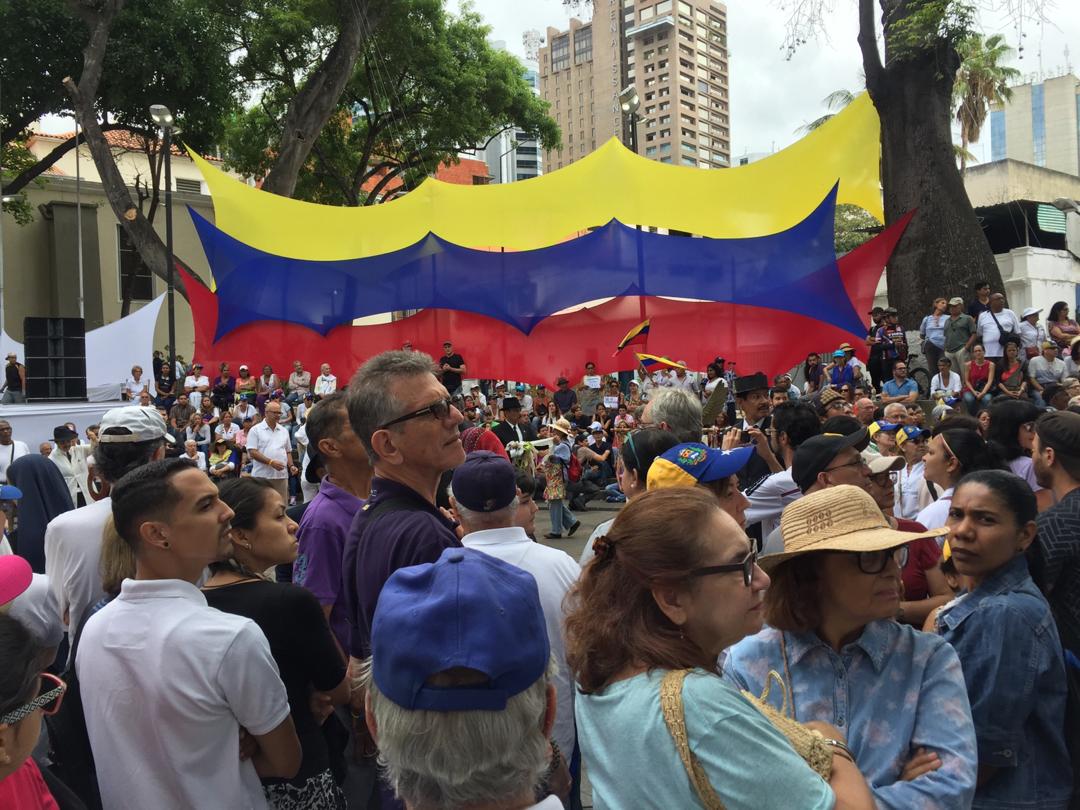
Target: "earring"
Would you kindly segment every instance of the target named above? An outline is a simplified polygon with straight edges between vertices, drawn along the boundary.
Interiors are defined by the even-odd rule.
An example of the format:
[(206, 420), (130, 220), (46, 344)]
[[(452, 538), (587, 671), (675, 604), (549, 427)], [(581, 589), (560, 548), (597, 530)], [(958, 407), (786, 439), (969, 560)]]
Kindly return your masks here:
[(170, 544), (167, 540), (162, 542), (162, 547), (166, 549), (170, 548)]

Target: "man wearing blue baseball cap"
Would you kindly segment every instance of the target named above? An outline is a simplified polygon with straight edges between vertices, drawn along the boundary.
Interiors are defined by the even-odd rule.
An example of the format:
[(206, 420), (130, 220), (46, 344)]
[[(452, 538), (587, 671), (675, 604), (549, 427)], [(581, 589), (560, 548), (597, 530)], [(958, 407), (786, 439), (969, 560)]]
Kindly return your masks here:
[(570, 787), (561, 755), (548, 741), (556, 714), (556, 693), (551, 681), (553, 665), (537, 584), (532, 575), (496, 557), (468, 549), (447, 548), (436, 562), (399, 569), (388, 578), (380, 594), (372, 623), (370, 665), (367, 672), (365, 711), (371, 734), (377, 740), (387, 779), (407, 808), (483, 806), (492, 810), (561, 810), (561, 800), (544, 789), (537, 804), (536, 784), (554, 785), (550, 777), (560, 773), (564, 792)]

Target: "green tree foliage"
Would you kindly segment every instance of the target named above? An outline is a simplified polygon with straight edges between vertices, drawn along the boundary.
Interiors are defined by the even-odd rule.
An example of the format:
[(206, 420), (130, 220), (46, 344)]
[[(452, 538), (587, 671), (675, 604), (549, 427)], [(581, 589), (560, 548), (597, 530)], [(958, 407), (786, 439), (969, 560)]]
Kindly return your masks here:
[(1000, 34), (984, 38), (977, 34), (962, 40), (958, 46), (961, 61), (953, 91), (956, 108), (956, 119), (960, 125), (961, 143), (962, 150), (960, 168), (964, 169), (967, 163), (968, 145), (978, 141), (991, 103), (1005, 103), (1012, 95), (1009, 83), (1018, 81), (1021, 75), (1019, 70), (1002, 64), (1013, 52)]
[(834, 238), (836, 255), (839, 257), (862, 245), (882, 230), (880, 223), (871, 215), (859, 206), (848, 204), (838, 204), (835, 210), (834, 225)]
[[(500, 131), (513, 125), (537, 136), (546, 149), (559, 145), (559, 129), (547, 113), (548, 105), (535, 96), (524, 78), (524, 68), (515, 57), (492, 48), (486, 41), (489, 30), (475, 13), (467, 10), (458, 15), (448, 14), (440, 0), (396, 0), (392, 24), (383, 24), (366, 38), (352, 76), (333, 115), (316, 140), (310, 158), (300, 174), (294, 197), (327, 204), (362, 205), (380, 201), (399, 181), (411, 189), (442, 162), (457, 160), (457, 152), (481, 146)], [(279, 136), (286, 108), (295, 90), (298, 67), (319, 46), (318, 34), (285, 53), (270, 70), (271, 58), (253, 60), (244, 68), (268, 81), (261, 103), (230, 119), (226, 138), (228, 165), (249, 176), (263, 176), (275, 162), (273, 146)], [(305, 30), (297, 21), (302, 10), (295, 9), (274, 24)], [(252, 43), (263, 41), (253, 32)]]

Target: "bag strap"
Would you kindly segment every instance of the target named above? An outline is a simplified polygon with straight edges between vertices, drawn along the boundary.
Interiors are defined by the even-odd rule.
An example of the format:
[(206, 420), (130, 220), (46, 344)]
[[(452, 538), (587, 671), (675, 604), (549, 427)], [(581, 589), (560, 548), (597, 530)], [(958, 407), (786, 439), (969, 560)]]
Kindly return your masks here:
[(661, 682), (660, 691), (660, 703), (665, 722), (694, 790), (703, 806), (709, 810), (725, 810), (725, 806), (710, 784), (707, 776), (690, 749), (685, 719), (682, 695), (683, 682), (690, 669), (668, 671)]

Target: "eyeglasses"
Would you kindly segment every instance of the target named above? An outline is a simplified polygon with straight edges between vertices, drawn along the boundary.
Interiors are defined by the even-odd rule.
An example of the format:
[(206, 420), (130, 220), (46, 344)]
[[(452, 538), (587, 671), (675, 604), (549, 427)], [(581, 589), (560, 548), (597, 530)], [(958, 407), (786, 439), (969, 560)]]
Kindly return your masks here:
[(447, 418), (453, 405), (453, 401), (448, 398), (438, 401), (428, 406), (412, 412), (403, 415), (378, 426), (379, 430), (385, 429), (397, 424), (430, 414), (433, 418), (440, 421)]
[(856, 552), (856, 561), (860, 571), (865, 574), (872, 575), (880, 574), (886, 567), (890, 559), (895, 561), (900, 570), (904, 568), (908, 560), (909, 553), (906, 544), (890, 549), (868, 552)]
[(687, 576), (692, 577), (697, 577), (723, 573), (742, 572), (744, 585), (750, 588), (757, 559), (757, 554), (756, 550), (751, 550), (741, 562), (700, 568), (691, 570)]
[(821, 472), (828, 472), (843, 469), (849, 467), (864, 467), (868, 468), (868, 464), (863, 458), (859, 457), (859, 458), (851, 462), (833, 467), (827, 467)]
[(872, 482), (882, 487), (890, 486), (896, 482), (898, 475), (897, 471), (886, 471), (884, 472), (870, 475), (869, 477)]
[(67, 686), (61, 679), (49, 673), (42, 673), (39, 695), (29, 702), (3, 715), (0, 719), (0, 724), (13, 725), (28, 716), (34, 711), (40, 708), (45, 715), (54, 715), (59, 709)]

